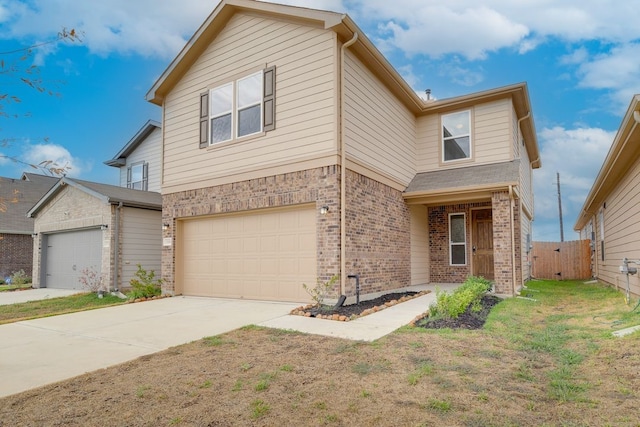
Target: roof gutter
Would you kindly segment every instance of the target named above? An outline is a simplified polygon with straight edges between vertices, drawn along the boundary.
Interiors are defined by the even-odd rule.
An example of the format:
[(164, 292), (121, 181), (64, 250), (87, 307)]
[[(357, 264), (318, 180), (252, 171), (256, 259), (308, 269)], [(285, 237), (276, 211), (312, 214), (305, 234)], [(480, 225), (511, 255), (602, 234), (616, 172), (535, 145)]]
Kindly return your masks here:
[(344, 75), (345, 55), (345, 50), (356, 42), (358, 38), (358, 33), (354, 32), (352, 38), (341, 46), (340, 55), (340, 81), (339, 118), (340, 122), (339, 143), (341, 153), (340, 194), (341, 217), (340, 218), (340, 241), (341, 245), (340, 254), (340, 295), (346, 295), (346, 224), (346, 144), (344, 136), (345, 131), (344, 110), (344, 97), (345, 79)]

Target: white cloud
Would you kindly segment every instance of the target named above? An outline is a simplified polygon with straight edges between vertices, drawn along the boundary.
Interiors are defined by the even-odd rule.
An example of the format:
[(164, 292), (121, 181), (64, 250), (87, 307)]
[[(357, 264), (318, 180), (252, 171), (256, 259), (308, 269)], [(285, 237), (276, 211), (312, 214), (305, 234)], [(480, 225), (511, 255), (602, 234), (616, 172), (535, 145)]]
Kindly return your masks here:
[(535, 209), (536, 213), (536, 240), (559, 241), (559, 231), (559, 217), (556, 178), (556, 173), (560, 171), (562, 201), (565, 237), (572, 236), (574, 223), (615, 136), (615, 132), (610, 132), (597, 128), (584, 128), (566, 129), (562, 127), (543, 128), (538, 134), (541, 151), (541, 156), (543, 167), (534, 172)]
[(89, 172), (92, 167), (91, 163), (72, 156), (68, 150), (62, 146), (54, 144), (48, 143), (46, 144), (37, 144), (28, 146), (21, 159), (30, 164), (37, 165), (47, 161), (51, 161), (59, 167), (67, 167), (68, 171), (67, 175), (73, 177), (77, 177)]

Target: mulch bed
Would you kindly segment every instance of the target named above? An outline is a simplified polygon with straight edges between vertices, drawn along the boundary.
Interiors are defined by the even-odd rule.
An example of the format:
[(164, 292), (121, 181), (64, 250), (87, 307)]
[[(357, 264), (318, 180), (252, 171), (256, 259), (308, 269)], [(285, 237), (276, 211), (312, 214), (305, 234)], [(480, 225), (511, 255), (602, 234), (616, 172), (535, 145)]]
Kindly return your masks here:
[(495, 295), (484, 295), (481, 300), (482, 309), (478, 312), (472, 311), (470, 307), (456, 319), (438, 318), (440, 319), (431, 319), (427, 316), (421, 318), (414, 321), (413, 325), (417, 327), (421, 327), (429, 329), (442, 329), (446, 328), (457, 329), (481, 329), (484, 325), (489, 314), (492, 308), (503, 300)]
[(324, 305), (320, 308), (314, 305), (302, 306), (292, 310), (291, 314), (330, 320), (347, 321), (376, 312), (425, 294), (429, 293), (430, 291), (417, 292), (410, 291), (406, 292), (389, 293), (376, 298), (364, 301), (361, 300), (359, 304), (344, 305), (340, 307), (328, 306)]

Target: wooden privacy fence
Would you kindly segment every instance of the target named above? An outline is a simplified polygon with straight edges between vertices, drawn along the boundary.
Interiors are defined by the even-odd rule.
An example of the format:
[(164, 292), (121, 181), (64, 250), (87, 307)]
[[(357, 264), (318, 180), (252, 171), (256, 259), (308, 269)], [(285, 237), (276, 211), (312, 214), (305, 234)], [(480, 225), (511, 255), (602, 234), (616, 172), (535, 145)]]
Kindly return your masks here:
[(589, 240), (577, 240), (579, 241), (557, 242), (534, 242), (531, 253), (532, 273), (533, 278), (563, 280), (575, 280), (588, 279), (592, 277), (591, 264), (591, 249)]

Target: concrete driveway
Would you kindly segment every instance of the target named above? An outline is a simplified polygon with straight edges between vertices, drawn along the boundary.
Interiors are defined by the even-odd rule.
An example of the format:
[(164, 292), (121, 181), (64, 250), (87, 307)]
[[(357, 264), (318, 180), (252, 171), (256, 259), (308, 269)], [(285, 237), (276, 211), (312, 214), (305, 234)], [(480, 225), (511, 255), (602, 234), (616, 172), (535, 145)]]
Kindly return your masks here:
[(300, 304), (288, 303), (189, 297), (173, 297), (141, 303), (129, 304), (58, 316), (14, 323), (0, 326), (0, 397), (16, 393), (124, 362), (148, 354), (205, 337), (224, 333), (246, 325), (264, 323), (286, 315)]

